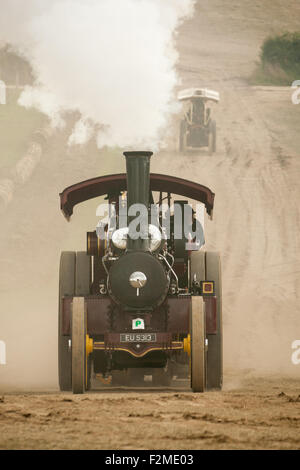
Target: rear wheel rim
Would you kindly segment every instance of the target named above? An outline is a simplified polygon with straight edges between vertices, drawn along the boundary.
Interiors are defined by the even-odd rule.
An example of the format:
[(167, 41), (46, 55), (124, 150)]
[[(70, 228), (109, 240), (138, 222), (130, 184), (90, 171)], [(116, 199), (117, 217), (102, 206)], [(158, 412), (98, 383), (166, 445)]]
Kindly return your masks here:
[(86, 346), (86, 338), (85, 301), (83, 297), (74, 297), (72, 307), (72, 390), (74, 394), (79, 394), (84, 393), (86, 386)]
[(204, 303), (202, 297), (198, 296), (194, 296), (192, 299), (191, 326), (191, 387), (194, 392), (204, 392), (206, 383), (205, 351), (205, 318)]
[(207, 387), (210, 389), (221, 389), (223, 381), (223, 338), (222, 315), (222, 279), (220, 253), (216, 252), (206, 252), (206, 280), (213, 280), (215, 283), (215, 288), (217, 300), (217, 333), (212, 335), (212, 334), (207, 335), (208, 339), (208, 345), (207, 360), (208, 368)]

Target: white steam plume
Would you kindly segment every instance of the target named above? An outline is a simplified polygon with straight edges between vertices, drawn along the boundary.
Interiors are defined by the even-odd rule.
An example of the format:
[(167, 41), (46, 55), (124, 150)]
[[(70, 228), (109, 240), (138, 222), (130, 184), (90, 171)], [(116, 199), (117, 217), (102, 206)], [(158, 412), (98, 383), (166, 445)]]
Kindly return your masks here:
[(35, 107), (48, 114), (54, 126), (62, 126), (61, 110), (79, 110), (82, 117), (75, 127), (68, 143), (85, 143), (94, 133), (91, 123), (95, 125), (99, 147), (105, 145), (127, 147), (147, 146), (153, 149), (158, 143), (170, 115), (178, 110), (173, 89), (179, 83), (175, 68), (177, 54), (174, 42), (176, 29), (182, 20), (192, 15), (195, 0), (15, 0), (2, 0), (0, 26), (2, 38), (21, 48), (30, 59), (37, 75), (39, 84), (37, 88), (27, 88), (21, 95), (20, 104), (29, 107)]

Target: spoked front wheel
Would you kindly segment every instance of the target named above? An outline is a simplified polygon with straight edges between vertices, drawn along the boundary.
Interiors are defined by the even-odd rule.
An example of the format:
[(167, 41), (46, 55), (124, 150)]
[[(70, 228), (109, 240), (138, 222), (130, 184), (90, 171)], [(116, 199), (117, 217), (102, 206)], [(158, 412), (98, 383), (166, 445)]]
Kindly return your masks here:
[(85, 301), (84, 297), (74, 297), (72, 307), (72, 390), (74, 394), (80, 394), (85, 392), (87, 381), (87, 368), (86, 345), (86, 322)]

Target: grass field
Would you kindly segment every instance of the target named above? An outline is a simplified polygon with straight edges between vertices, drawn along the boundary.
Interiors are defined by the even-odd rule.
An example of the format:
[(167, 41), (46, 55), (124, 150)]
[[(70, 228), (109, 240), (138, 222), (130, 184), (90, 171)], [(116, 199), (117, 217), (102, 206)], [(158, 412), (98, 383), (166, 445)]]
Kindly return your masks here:
[(300, 75), (300, 32), (287, 33), (287, 32), (279, 35), (270, 36), (265, 39), (261, 47), (260, 62), (257, 62), (257, 66), (250, 79), (250, 84), (269, 85), (278, 85), (289, 86), (295, 80), (299, 79)]

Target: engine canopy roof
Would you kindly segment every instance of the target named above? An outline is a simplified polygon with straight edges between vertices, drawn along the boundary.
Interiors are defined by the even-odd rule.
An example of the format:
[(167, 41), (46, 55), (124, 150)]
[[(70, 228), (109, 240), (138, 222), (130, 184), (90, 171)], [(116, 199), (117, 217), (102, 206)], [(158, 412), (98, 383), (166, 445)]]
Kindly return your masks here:
[(219, 102), (220, 98), (219, 92), (212, 90), (204, 88), (188, 88), (190, 89), (181, 90), (178, 94), (178, 100), (181, 101), (185, 101), (193, 99), (197, 99), (206, 101), (210, 100), (215, 102)]
[[(69, 220), (73, 213), (74, 206), (88, 200), (98, 197), (111, 194), (117, 194), (127, 190), (127, 180), (126, 173), (122, 173), (97, 177), (77, 183), (65, 189), (60, 195), (61, 209), (65, 217)], [(200, 184), (172, 176), (152, 173), (150, 176), (150, 191), (162, 192), (179, 195), (203, 203), (209, 216), (212, 217), (213, 212), (214, 200), (215, 194), (208, 188)]]

